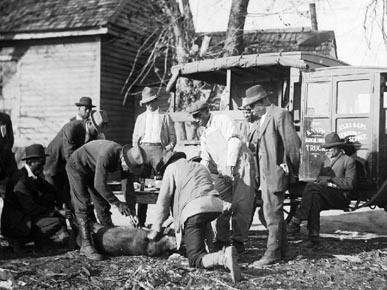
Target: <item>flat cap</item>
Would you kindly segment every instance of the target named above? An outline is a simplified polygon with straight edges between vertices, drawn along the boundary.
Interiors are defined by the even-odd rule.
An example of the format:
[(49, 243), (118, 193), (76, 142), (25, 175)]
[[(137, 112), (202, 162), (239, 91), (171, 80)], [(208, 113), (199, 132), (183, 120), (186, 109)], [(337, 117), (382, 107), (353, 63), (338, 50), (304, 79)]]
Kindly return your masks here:
[(192, 116), (193, 115), (205, 109), (207, 109), (209, 108), (209, 104), (207, 102), (199, 100), (192, 104), (188, 109), (188, 114), (189, 112)]

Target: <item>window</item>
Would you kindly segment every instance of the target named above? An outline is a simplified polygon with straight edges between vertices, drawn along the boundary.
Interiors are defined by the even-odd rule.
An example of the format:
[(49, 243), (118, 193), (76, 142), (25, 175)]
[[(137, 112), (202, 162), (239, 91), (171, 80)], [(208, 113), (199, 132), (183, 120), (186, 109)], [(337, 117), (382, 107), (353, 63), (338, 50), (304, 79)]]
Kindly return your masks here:
[(329, 108), (330, 86), (330, 82), (318, 82), (316, 83), (309, 83), (307, 90), (308, 90), (307, 94), (308, 98), (307, 101), (307, 105), (306, 116), (329, 116)]
[(371, 88), (369, 80), (353, 80), (351, 81), (342, 81), (338, 82), (337, 89), (337, 114), (365, 114), (370, 112), (370, 88)]

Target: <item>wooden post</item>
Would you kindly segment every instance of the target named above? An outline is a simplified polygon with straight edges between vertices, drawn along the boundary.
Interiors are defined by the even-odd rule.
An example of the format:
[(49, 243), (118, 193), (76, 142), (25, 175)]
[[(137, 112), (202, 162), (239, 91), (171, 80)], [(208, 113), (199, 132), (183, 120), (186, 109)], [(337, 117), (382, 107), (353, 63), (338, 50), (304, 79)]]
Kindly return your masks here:
[(316, 12), (316, 8), (315, 3), (310, 3), (309, 6), (311, 18), (311, 24), (312, 30), (317, 31), (318, 29), (317, 17)]

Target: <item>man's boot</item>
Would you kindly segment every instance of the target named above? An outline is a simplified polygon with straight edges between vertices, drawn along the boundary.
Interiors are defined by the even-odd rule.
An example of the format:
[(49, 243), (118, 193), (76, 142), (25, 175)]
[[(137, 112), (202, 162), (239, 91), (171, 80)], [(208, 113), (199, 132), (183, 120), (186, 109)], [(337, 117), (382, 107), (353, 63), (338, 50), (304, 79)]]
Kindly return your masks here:
[(102, 255), (99, 254), (95, 249), (92, 244), (91, 235), (89, 228), (88, 218), (77, 218), (78, 222), (79, 230), (81, 241), (80, 255), (86, 256), (89, 259), (98, 261), (103, 259)]
[(237, 252), (234, 246), (230, 246), (220, 251), (214, 253), (206, 254), (202, 259), (202, 263), (204, 268), (211, 268), (215, 266), (222, 266), (230, 271), (231, 278), (234, 283), (241, 281), (241, 272), (240, 268), (238, 264), (238, 257)]

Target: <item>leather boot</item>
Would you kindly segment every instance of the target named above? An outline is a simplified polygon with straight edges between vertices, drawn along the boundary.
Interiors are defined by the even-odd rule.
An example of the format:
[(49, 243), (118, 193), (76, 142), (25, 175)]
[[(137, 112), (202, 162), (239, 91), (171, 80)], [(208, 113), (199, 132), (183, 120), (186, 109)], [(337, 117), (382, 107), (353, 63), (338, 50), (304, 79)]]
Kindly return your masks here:
[(87, 218), (78, 218), (78, 222), (79, 230), (81, 241), (80, 255), (85, 256), (89, 259), (98, 261), (103, 259), (102, 255), (99, 254), (95, 249), (92, 244), (91, 235), (89, 227), (89, 223)]
[(222, 266), (226, 269), (230, 271), (231, 278), (234, 283), (240, 281), (242, 277), (241, 276), (241, 272), (240, 268), (238, 264), (238, 257), (237, 252), (234, 246), (230, 246), (220, 251), (214, 253), (206, 254), (202, 259), (202, 263), (204, 268), (211, 268), (215, 266)]

